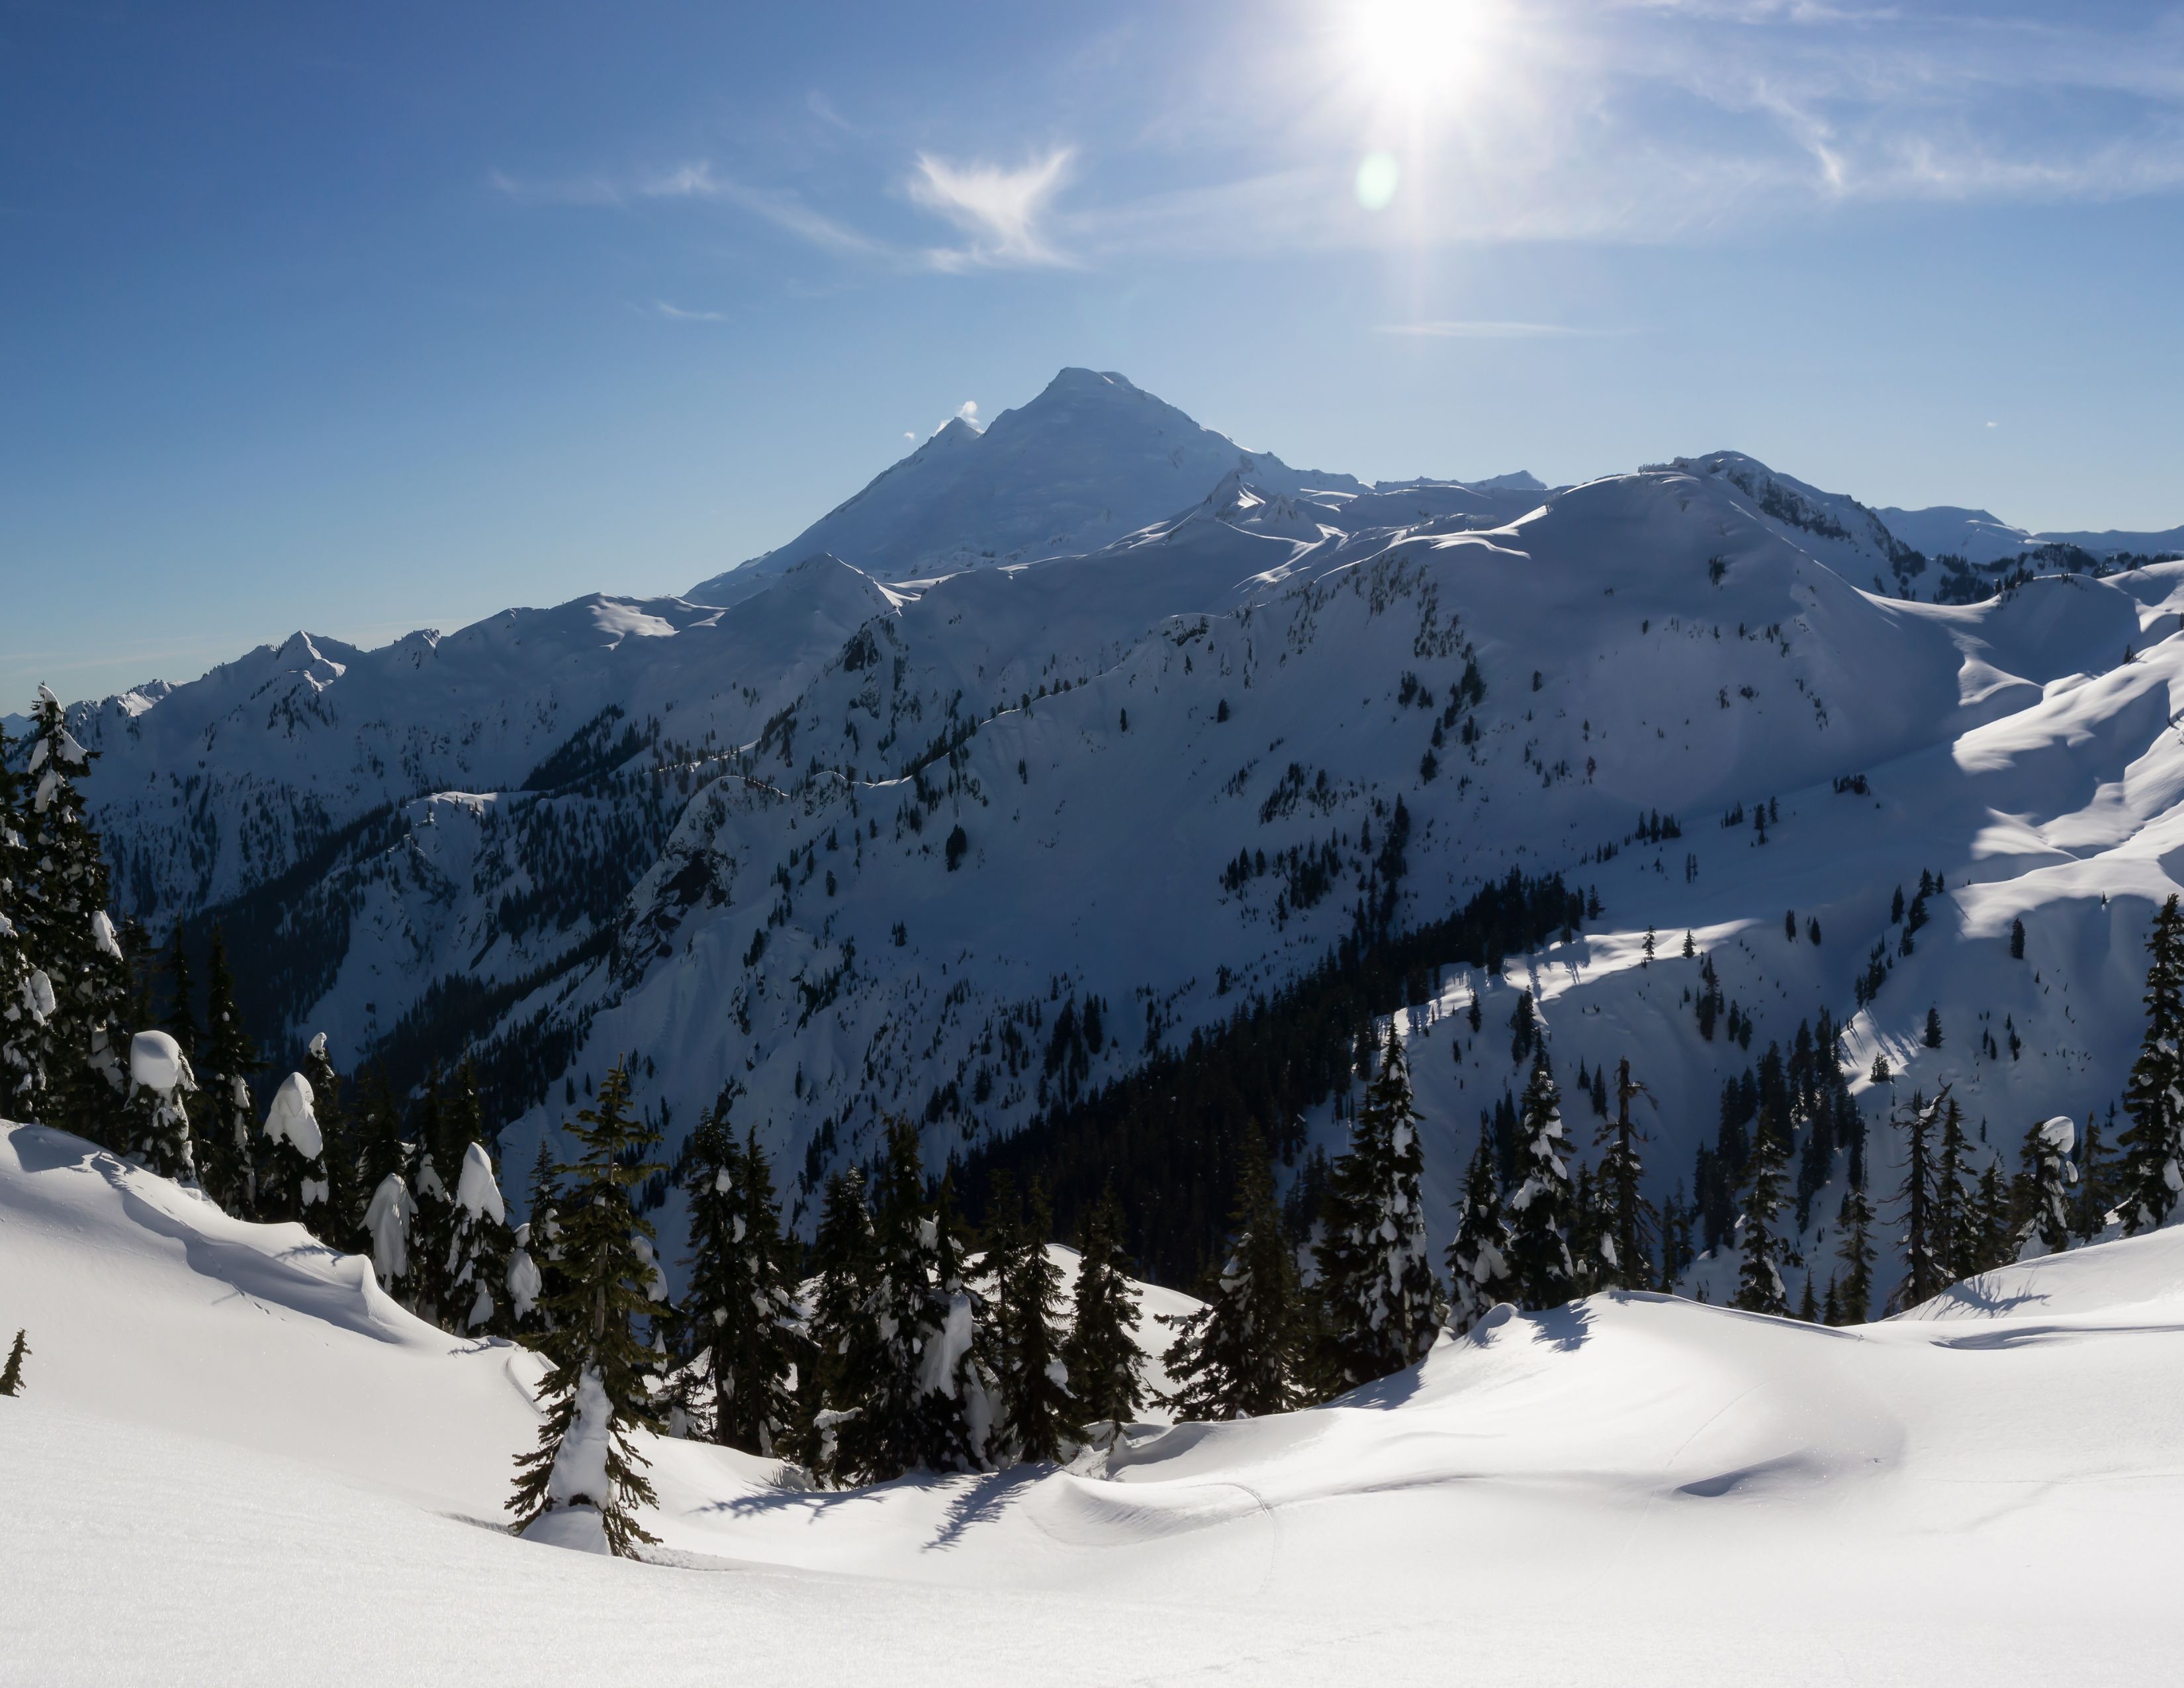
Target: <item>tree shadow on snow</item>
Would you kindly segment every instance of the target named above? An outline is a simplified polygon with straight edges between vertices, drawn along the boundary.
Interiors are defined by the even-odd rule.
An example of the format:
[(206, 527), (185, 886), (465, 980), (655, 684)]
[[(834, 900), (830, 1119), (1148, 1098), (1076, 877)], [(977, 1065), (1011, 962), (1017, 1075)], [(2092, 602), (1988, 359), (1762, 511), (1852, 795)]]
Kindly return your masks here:
[(83, 1139), (47, 1127), (21, 1124), (8, 1136), (10, 1144), (25, 1173), (39, 1174), (70, 1167), (86, 1167), (95, 1158), (111, 1156)]
[(944, 1550), (955, 1546), (974, 1524), (998, 1518), (1013, 1494), (1039, 1480), (1051, 1468), (1022, 1465), (975, 1479), (950, 1501), (944, 1525), (928, 1546)]

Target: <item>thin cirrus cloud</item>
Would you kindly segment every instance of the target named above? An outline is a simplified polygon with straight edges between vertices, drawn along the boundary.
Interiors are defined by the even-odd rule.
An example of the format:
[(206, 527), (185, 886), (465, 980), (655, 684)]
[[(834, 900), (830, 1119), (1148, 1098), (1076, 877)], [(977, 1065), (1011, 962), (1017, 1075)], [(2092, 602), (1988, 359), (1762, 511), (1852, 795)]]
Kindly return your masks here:
[(1496, 340), (1500, 339), (1532, 339), (1591, 337), (1619, 331), (1559, 324), (1503, 320), (1453, 320), (1444, 319), (1378, 325), (1375, 331), (1383, 334), (1424, 338)]
[(685, 322), (721, 323), (727, 320), (724, 313), (712, 310), (685, 309), (664, 300), (655, 300), (652, 307), (652, 313), (664, 320)]
[(930, 153), (920, 153), (906, 188), (911, 200), (954, 223), (968, 238), (964, 246), (928, 249), (926, 259), (933, 268), (954, 271), (976, 267), (1067, 267), (1075, 261), (1056, 248), (1047, 226), (1056, 197), (1067, 180), (1076, 154), (1073, 148), (1060, 147), (1016, 169), (983, 162), (960, 166)]

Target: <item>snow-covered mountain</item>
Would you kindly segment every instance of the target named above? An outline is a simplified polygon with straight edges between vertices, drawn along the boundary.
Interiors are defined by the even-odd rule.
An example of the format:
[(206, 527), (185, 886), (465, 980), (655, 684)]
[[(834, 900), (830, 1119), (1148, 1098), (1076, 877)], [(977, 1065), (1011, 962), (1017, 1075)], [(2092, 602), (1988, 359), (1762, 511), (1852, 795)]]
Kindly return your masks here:
[[(1843, 1026), (1852, 1091), (1885, 1165), (1892, 1095), (1953, 1082), (1992, 1152), (2010, 1154), (2031, 1120), (2108, 1107), (2136, 1044), (2146, 917), (2176, 881), (2184, 563), (2038, 577), (1974, 604), (1928, 602), (1936, 571), (1880, 513), (1726, 451), (1552, 491), (1526, 477), (1369, 486), (1245, 452), (1116, 377), (1071, 370), (983, 434), (945, 431), (796, 542), (680, 599), (587, 599), (365, 651), (298, 633), (187, 685), (81, 708), (79, 735), (105, 755), (88, 787), (129, 907), (152, 923), (219, 917), (254, 961), (245, 1000), (287, 1042), (322, 1029), (345, 1064), (381, 1055), (405, 1079), (472, 1049), (506, 1111), (514, 1164), (621, 1052), (638, 1052), (641, 1097), (679, 1136), (724, 1090), (786, 1167), (800, 1213), (829, 1167), (871, 1156), (887, 1113), (921, 1118), (932, 1162), (1039, 1124), (1362, 943), (1438, 922), (1510, 874), (1557, 875), (1598, 906), (1493, 974), (1460, 954), (1432, 956), (1404, 1008), (1429, 1119), (1429, 1196), (1440, 1230), (1482, 1117), (1521, 1084), (1510, 1028), (1520, 990), (1541, 1006), (1580, 1139), (1590, 1131), (1574, 1078), (1628, 1055), (1652, 1095), (1651, 1176), (1665, 1195), (1716, 1139), (1722, 1091), (1826, 1011)], [(1341, 1140), (1340, 1087), (1282, 1128), (1293, 1169)], [(1809, 1270), (1828, 1273), (1840, 1158), (1805, 1206)], [(1701, 957), (1679, 954), (1688, 931), (1744, 1033), (1700, 1029)], [(1925, 874), (1940, 879), (1914, 940), (1890, 905)]]
[(2099, 557), (2124, 552), (2151, 556), (2184, 553), (2184, 526), (2153, 532), (2103, 531), (2032, 532), (2008, 524), (1986, 510), (1951, 506), (1936, 506), (1914, 510), (1885, 507), (1877, 513), (1897, 538), (1932, 556), (1958, 555), (1975, 565), (2012, 562), (2027, 552), (2048, 545), (2073, 545)]

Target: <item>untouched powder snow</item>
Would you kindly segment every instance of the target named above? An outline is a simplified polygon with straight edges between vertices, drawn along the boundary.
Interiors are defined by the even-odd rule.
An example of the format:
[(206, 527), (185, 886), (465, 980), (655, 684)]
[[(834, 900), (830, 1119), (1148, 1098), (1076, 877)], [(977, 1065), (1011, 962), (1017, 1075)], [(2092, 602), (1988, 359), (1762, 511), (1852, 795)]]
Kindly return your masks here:
[(564, 1679), (819, 1683), (872, 1675), (911, 1684), (1178, 1682), (1903, 1683), (2163, 1680), (2173, 1668), (2174, 1521), (2184, 1490), (2176, 1402), (2184, 1379), (2184, 1232), (2172, 1231), (1997, 1272), (1889, 1323), (1830, 1331), (1653, 1295), (1605, 1295), (1546, 1315), (1502, 1310), (1411, 1370), (1316, 1411), (1228, 1425), (1140, 1426), (1112, 1457), (844, 1493), (801, 1490), (770, 1460), (650, 1438), (659, 1564), (635, 1565), (509, 1537), (496, 1526), (516, 1452), (532, 1444), (538, 1361), (510, 1345), (447, 1339), (387, 1302), (361, 1260), (331, 1254), (296, 1226), (252, 1227), (57, 1132), (0, 1125), (0, 1323), (31, 1330), (25, 1396), (0, 1402), (0, 1457), (12, 1507), (0, 1553), (10, 1613), (0, 1681), (536, 1681), (543, 1658)]

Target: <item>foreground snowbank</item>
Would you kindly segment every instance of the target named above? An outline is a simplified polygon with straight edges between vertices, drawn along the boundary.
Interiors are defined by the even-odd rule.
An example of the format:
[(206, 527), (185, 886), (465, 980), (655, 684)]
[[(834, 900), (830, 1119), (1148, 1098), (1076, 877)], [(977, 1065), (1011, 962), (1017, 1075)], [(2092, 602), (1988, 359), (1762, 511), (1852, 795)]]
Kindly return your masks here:
[(2184, 1499), (2184, 1234), (2170, 1233), (1997, 1273), (1905, 1320), (1834, 1332), (1652, 1295), (1604, 1296), (1545, 1316), (1504, 1312), (1409, 1372), (1323, 1410), (1240, 1424), (1147, 1429), (1108, 1461), (823, 1495), (783, 1488), (772, 1463), (694, 1445), (652, 1442), (665, 1569), (559, 1552), (471, 1524), (498, 1519), (514, 1453), (532, 1440), (531, 1357), (499, 1345), (456, 1342), (402, 1314), (348, 1261), (292, 1228), (246, 1226), (58, 1133), (0, 1126), (0, 1323), (30, 1325), (35, 1354), (24, 1399), (0, 1402), (0, 1455), (14, 1514), (0, 1545), (11, 1616), (0, 1681), (533, 1681), (542, 1657), (560, 1675), (802, 1683), (887, 1670), (900, 1682), (1298, 1681), (1892, 1682), (2156, 1680), (2173, 1671), (2174, 1520)]

